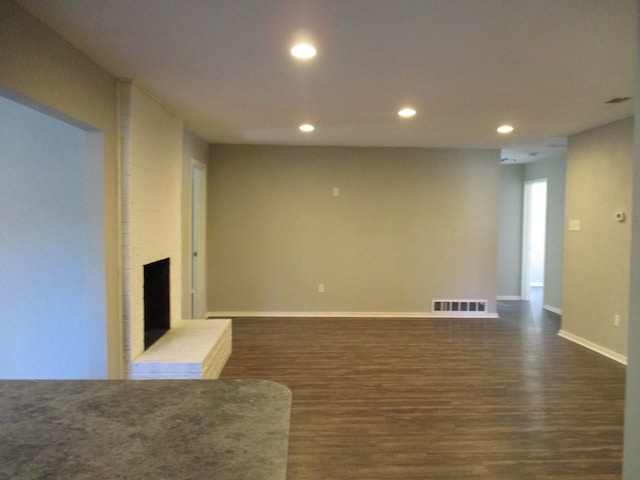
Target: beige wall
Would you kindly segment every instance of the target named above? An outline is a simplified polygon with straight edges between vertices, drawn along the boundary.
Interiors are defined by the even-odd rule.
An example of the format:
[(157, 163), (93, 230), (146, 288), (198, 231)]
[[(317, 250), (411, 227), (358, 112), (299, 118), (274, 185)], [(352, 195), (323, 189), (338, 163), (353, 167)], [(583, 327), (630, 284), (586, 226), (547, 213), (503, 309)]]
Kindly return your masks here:
[(501, 180), (500, 189), (499, 236), (498, 271), (498, 297), (503, 300), (517, 300), (521, 299), (522, 227), (523, 201), (524, 164), (511, 165), (507, 164), (500, 167)]
[[(431, 300), (435, 298), (488, 299), (491, 312), (495, 312), (497, 273), (497, 229), (500, 174), (499, 151), (471, 150), (314, 147), (242, 146), (212, 145), (209, 167), (208, 207), (208, 310), (216, 314), (234, 312), (266, 313), (285, 312), (406, 313), (431, 311)], [(326, 293), (318, 293), (319, 283), (325, 284)], [(339, 196), (333, 196), (333, 187), (339, 188)]]
[[(640, 347), (640, 291), (640, 142), (634, 141), (633, 183), (633, 200), (630, 295), (628, 335), (628, 361), (626, 375), (623, 475), (623, 480), (635, 480), (640, 478), (640, 455), (638, 455), (638, 445), (640, 445), (640, 417), (638, 413), (640, 409)], [(634, 129), (635, 138), (640, 140), (640, 122), (634, 122)], [(640, 97), (640, 75), (636, 75), (636, 99)], [(637, 46), (637, 66), (640, 66), (640, 37), (638, 37)], [(636, 101), (635, 106), (636, 118), (640, 118), (640, 102)], [(638, 9), (638, 24), (640, 27), (640, 9)]]
[(113, 77), (51, 30), (11, 1), (0, 0), (0, 93), (39, 108), (49, 108), (49, 112), (85, 128), (92, 127), (103, 133), (104, 157), (104, 219), (105, 263), (99, 267), (106, 272), (106, 286), (108, 374), (112, 379), (122, 376), (121, 312), (120, 305), (118, 183), (116, 99), (116, 85)]
[[(580, 231), (565, 231), (563, 294), (563, 317), (562, 330), (580, 341), (589, 342), (598, 348), (625, 356), (627, 351), (627, 331), (629, 303), (630, 256), (633, 158), (633, 119), (626, 119), (570, 137), (568, 146), (565, 227), (572, 218), (580, 221)], [(620, 223), (615, 220), (616, 211), (626, 211), (627, 221)], [(613, 323), (614, 314), (621, 314), (622, 325), (616, 328)]]

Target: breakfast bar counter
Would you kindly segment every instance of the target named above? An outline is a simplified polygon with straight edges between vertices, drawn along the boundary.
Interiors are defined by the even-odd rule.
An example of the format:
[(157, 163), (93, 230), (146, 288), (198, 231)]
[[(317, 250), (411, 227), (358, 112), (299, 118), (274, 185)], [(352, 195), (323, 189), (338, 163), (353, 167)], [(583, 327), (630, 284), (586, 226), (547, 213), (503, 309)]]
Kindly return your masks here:
[(0, 478), (23, 479), (148, 479), (285, 480), (286, 473), (291, 393), (285, 386), (264, 380), (158, 380), (146, 381), (124, 380), (0, 380)]

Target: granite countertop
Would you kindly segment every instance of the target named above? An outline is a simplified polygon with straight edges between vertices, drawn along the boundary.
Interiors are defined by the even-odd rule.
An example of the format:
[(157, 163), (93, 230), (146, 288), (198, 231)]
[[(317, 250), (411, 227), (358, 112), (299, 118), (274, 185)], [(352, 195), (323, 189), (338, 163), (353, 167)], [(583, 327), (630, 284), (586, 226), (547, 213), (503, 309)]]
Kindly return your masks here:
[(0, 479), (150, 479), (285, 480), (286, 472), (291, 393), (282, 385), (263, 380), (163, 380), (145, 381), (123, 380), (78, 380), (62, 381), (0, 380)]

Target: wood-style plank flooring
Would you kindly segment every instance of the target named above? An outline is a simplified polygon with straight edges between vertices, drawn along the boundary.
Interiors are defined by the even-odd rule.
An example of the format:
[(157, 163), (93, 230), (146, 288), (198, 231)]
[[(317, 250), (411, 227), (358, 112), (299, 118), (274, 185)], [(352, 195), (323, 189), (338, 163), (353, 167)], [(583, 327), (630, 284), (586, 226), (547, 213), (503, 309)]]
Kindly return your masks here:
[(223, 378), (264, 378), (283, 383), (293, 391), (288, 474), (288, 480), (381, 479), (531, 480), (540, 479), (620, 480), (621, 474), (625, 367), (557, 336), (559, 317), (544, 311), (532, 302), (500, 302), (500, 319), (234, 319), (233, 324), (233, 352), (223, 372)]

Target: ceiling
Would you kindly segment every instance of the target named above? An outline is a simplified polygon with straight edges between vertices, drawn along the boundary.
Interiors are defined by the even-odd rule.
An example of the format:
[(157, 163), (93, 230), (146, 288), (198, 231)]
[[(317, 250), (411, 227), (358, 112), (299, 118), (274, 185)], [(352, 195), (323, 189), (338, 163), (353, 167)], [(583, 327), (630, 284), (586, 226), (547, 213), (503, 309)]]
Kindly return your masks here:
[[(188, 128), (211, 143), (501, 148), (508, 161), (532, 160), (564, 151), (567, 136), (633, 115), (633, 99), (619, 104), (605, 104), (613, 97), (633, 97), (635, 86), (636, 40), (636, 0), (77, 0), (17, 0), (25, 7), (115, 76), (134, 80), (183, 120)], [(289, 48), (301, 36), (314, 42), (319, 54), (305, 63), (290, 57)], [(401, 119), (395, 113), (408, 104), (418, 110), (415, 118)], [(506, 122), (515, 127), (510, 135), (499, 135), (495, 129)], [(316, 131), (303, 135), (297, 127), (306, 121), (316, 126)]]

